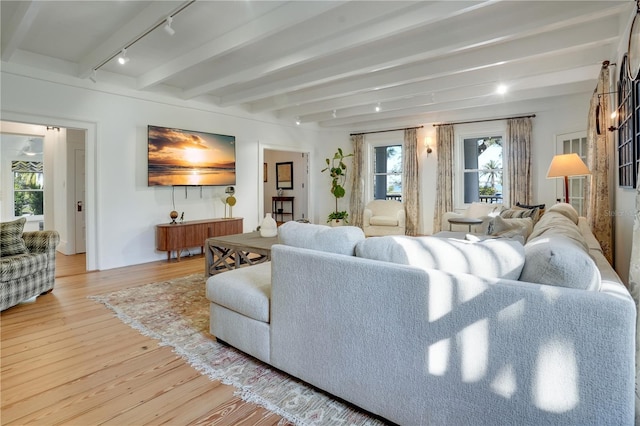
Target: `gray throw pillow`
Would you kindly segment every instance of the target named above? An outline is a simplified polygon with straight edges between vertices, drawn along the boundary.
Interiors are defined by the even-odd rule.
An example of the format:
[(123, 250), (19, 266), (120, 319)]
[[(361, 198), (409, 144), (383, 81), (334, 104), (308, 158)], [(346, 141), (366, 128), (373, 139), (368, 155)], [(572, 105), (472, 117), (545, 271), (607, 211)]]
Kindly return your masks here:
[(525, 264), (520, 277), (521, 281), (578, 289), (599, 291), (601, 283), (601, 275), (593, 259), (584, 251), (580, 245), (571, 239), (560, 235), (542, 236), (533, 239), (525, 244)]
[(2, 257), (28, 253), (28, 250), (22, 237), (24, 226), (26, 222), (26, 218), (23, 217), (13, 221), (0, 223), (0, 255)]

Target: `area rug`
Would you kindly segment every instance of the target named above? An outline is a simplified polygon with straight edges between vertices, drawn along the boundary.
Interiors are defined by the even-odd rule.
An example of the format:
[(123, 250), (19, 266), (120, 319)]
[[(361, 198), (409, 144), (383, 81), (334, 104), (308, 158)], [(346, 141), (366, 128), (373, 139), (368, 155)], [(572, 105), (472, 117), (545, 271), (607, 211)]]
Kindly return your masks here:
[(174, 351), (200, 372), (210, 378), (235, 387), (237, 395), (244, 400), (264, 407), (296, 425), (383, 425), (382, 421), (359, 411), (355, 408), (322, 392), (231, 347), (218, 343), (209, 332), (209, 303), (205, 296), (205, 280), (202, 274), (194, 274), (186, 277), (134, 287), (105, 295), (89, 296), (114, 311), (118, 318), (143, 334), (159, 340), (161, 345), (171, 346)]

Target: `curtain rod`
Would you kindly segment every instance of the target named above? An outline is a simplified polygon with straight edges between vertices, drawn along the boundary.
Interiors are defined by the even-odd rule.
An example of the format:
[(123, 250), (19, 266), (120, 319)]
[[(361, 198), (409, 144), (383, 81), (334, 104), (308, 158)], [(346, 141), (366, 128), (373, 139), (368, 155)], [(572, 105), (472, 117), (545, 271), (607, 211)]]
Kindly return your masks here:
[(433, 124), (434, 127), (437, 127), (445, 125), (468, 124), (471, 123), (476, 123), (494, 121), (506, 120), (510, 119), (525, 118), (532, 118), (536, 117), (535, 113), (530, 115), (520, 116), (507, 117), (503, 118), (498, 118), (478, 120), (464, 121), (459, 122), (443, 123)]
[(382, 130), (365, 132), (353, 133), (350, 134), (350, 136), (363, 135), (367, 134), (380, 133), (396, 131), (400, 131), (404, 130), (415, 129), (423, 128), (425, 126), (417, 126), (415, 127), (400, 128), (394, 129)]

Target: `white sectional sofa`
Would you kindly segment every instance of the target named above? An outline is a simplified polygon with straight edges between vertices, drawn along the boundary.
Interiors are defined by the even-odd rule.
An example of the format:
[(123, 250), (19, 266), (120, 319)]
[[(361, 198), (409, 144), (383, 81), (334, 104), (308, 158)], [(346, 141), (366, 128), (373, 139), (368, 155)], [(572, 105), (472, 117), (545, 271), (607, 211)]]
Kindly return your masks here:
[(272, 262), (219, 274), (207, 279), (207, 296), (211, 301), (211, 333), (229, 344), (315, 386), (400, 425), (509, 425), (520, 424), (629, 425), (634, 423), (634, 377), (636, 306), (624, 285), (602, 255), (599, 245), (582, 219), (566, 218), (562, 208), (546, 213), (536, 225), (526, 245), (506, 239), (472, 242), (463, 239), (393, 236), (365, 238), (360, 228), (350, 227), (337, 228), (288, 222), (279, 228), (281, 244), (272, 247)]

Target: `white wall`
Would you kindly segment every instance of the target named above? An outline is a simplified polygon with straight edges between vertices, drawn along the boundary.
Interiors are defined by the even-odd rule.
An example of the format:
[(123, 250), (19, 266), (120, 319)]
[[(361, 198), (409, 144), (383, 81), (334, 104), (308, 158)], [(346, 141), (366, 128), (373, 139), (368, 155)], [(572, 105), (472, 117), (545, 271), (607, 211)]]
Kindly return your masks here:
[[(260, 219), (258, 197), (262, 163), (259, 157), (259, 140), (277, 140), (281, 146), (312, 151), (321, 133), (301, 126), (275, 124), (259, 118), (244, 118), (231, 115), (226, 111), (216, 112), (215, 108), (194, 103), (176, 104), (170, 100), (150, 96), (146, 99), (102, 92), (99, 85), (84, 88), (49, 82), (2, 72), (1, 77), (2, 90), (0, 103), (3, 117), (46, 120), (51, 124), (67, 120), (87, 123), (87, 127), (95, 127), (95, 135), (88, 134), (87, 174), (95, 174), (95, 187), (88, 187), (86, 192), (93, 191), (96, 200), (87, 204), (87, 214), (95, 219), (95, 269), (106, 269), (164, 259), (166, 254), (155, 251), (155, 224), (169, 222), (169, 213), (172, 209), (172, 188), (147, 187), (147, 125), (151, 124), (237, 136), (237, 203), (234, 209), (234, 216), (244, 217), (244, 229), (248, 231), (256, 228)], [(203, 187), (201, 196), (198, 188), (175, 188), (175, 209), (185, 213), (185, 221), (224, 216), (224, 205), (218, 200), (224, 192), (224, 187)]]

